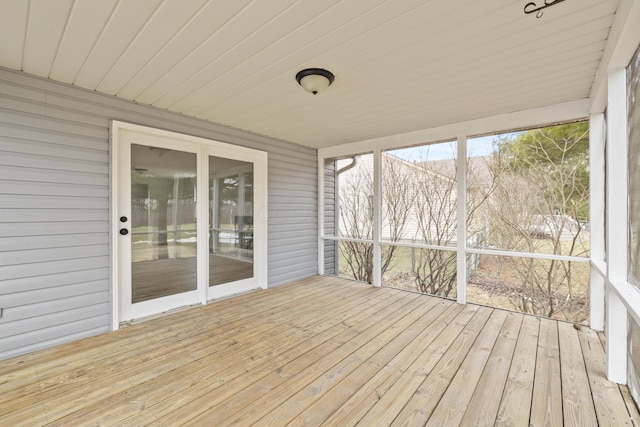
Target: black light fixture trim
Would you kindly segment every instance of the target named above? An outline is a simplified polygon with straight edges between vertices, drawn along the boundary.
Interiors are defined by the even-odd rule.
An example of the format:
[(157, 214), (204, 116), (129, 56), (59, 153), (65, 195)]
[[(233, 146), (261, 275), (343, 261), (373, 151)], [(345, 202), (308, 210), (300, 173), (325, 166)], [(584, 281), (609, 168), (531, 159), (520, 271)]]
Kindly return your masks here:
[(299, 71), (296, 75), (296, 80), (302, 87), (301, 80), (305, 77), (313, 75), (318, 75), (327, 78), (329, 82), (329, 86), (334, 82), (335, 78), (334, 74), (329, 71), (325, 69), (319, 68), (310, 68)]
[(336, 77), (329, 71), (324, 69), (318, 68), (308, 68), (310, 69), (305, 69), (298, 72), (296, 76), (296, 79), (299, 84), (304, 77), (311, 75), (320, 75), (326, 77), (329, 81), (331, 85)]

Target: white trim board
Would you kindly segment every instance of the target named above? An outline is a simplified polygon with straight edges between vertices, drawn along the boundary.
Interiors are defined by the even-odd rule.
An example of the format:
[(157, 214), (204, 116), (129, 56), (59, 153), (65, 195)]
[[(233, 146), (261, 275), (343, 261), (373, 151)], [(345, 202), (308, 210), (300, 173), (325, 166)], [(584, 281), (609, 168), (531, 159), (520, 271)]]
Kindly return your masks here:
[(416, 131), (412, 132), (319, 149), (318, 154), (319, 159), (328, 158), (334, 158), (378, 150), (387, 150), (447, 140), (455, 140), (462, 136), (470, 137), (489, 134), (497, 132), (501, 133), (513, 130), (537, 127), (551, 124), (576, 120), (586, 120), (589, 115), (589, 99), (582, 99), (575, 101), (515, 112)]

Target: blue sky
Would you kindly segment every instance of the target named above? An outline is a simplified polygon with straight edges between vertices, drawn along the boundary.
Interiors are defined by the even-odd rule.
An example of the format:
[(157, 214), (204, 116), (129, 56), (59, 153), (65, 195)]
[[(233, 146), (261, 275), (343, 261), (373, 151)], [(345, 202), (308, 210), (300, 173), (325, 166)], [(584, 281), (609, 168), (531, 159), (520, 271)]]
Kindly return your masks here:
[[(411, 161), (439, 160), (452, 159), (456, 158), (456, 141), (446, 142), (388, 151), (392, 155)], [(509, 133), (472, 138), (469, 138), (467, 142), (467, 153), (469, 157), (475, 157), (489, 155), (494, 151), (493, 141), (500, 137), (507, 137), (518, 136), (518, 132)]]

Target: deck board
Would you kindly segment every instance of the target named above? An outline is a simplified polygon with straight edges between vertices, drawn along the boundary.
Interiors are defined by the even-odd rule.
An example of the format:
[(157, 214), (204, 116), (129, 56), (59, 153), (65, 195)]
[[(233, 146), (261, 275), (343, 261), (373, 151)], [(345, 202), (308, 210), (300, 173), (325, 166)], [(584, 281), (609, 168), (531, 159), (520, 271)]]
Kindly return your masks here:
[[(384, 420), (384, 423), (393, 421), (391, 425), (422, 425), (426, 423), (439, 405), (439, 402), (447, 391), (474, 343), (494, 311), (485, 307), (481, 307), (468, 322), (452, 342), (433, 369), (425, 377), (410, 378), (411, 386), (419, 385), (403, 407), (402, 400), (394, 402), (394, 393), (386, 393), (378, 404), (371, 409), (357, 424), (363, 426), (372, 425), (379, 419)], [(396, 415), (398, 408), (400, 412)]]
[(465, 425), (494, 425), (496, 420), (514, 353), (518, 336), (524, 316), (516, 313), (508, 313), (499, 335), (476, 387), (481, 393), (473, 393), (468, 407), (461, 422)]
[[(362, 408), (359, 404), (361, 397), (356, 395), (360, 393), (379, 393), (384, 388), (384, 384), (392, 381), (393, 377), (397, 378), (402, 371), (413, 362), (441, 331), (443, 327), (452, 321), (463, 307), (444, 300), (439, 302), (410, 327), (416, 329), (417, 334), (405, 345), (400, 346), (393, 342), (387, 350), (396, 353), (388, 355), (381, 351), (357, 369), (343, 378), (341, 384), (325, 393), (298, 415), (291, 425), (308, 426), (320, 425), (340, 410), (350, 408), (347, 402), (353, 398), (353, 402)], [(345, 425), (346, 420), (342, 420), (339, 425)], [(364, 399), (365, 405), (372, 400)]]
[(606, 381), (602, 337), (588, 328), (475, 305), (460, 305), (447, 300), (325, 276), (223, 300), (130, 325), (113, 332), (0, 362), (0, 425), (24, 426), (53, 425), (290, 425), (294, 426), (401, 425), (631, 425), (640, 418), (626, 387)]
[[(257, 424), (262, 426), (277, 425), (284, 425), (290, 422), (301, 412), (321, 395), (325, 393), (345, 375), (356, 370), (367, 361), (375, 364), (374, 358), (381, 352), (397, 350), (403, 347), (413, 337), (407, 332), (410, 325), (427, 312), (431, 305), (422, 304), (421, 297), (401, 309), (401, 315), (396, 318), (390, 317), (391, 321), (378, 330), (379, 323), (350, 341), (349, 347), (361, 345), (353, 351), (349, 348), (342, 352), (336, 350), (322, 359), (331, 361), (318, 369), (319, 363), (312, 365), (313, 374), (306, 378), (313, 377), (315, 373), (323, 372), (320, 376), (315, 378), (296, 393), (291, 396), (289, 387), (282, 387), (283, 391), (287, 395), (287, 399), (279, 403), (279, 405), (266, 414), (261, 414)], [(387, 352), (382, 358), (384, 365), (391, 357)], [(324, 370), (325, 366), (333, 362), (337, 362), (328, 369)], [(392, 348), (395, 341), (399, 341), (396, 349)], [(258, 403), (263, 399), (270, 401), (270, 398), (260, 398)]]
[[(62, 364), (62, 370), (48, 368), (45, 374), (40, 374), (40, 381), (32, 386), (33, 390), (25, 387), (31, 393), (39, 391), (40, 396), (47, 399), (48, 403), (82, 394), (82, 390), (75, 387), (80, 384), (90, 384), (94, 387), (91, 392), (101, 393), (103, 387), (112, 390), (121, 383), (128, 388), (135, 379), (143, 380), (148, 374), (148, 367), (143, 362), (153, 360), (156, 374), (160, 369), (172, 368), (175, 364), (174, 360), (180, 360), (184, 363), (189, 363), (215, 346), (228, 346), (236, 342), (241, 336), (256, 336), (267, 331), (278, 323), (279, 315), (271, 316), (268, 321), (249, 329), (245, 317), (237, 317), (237, 306), (235, 311), (229, 312), (225, 320), (212, 316), (199, 320), (197, 325), (180, 319), (180, 313), (176, 313), (175, 325), (160, 331), (149, 331), (131, 342), (124, 342), (108, 348), (120, 351), (108, 353), (108, 358), (96, 355), (93, 349), (88, 348), (83, 353), (71, 345), (67, 352), (60, 351), (67, 363), (83, 363), (81, 369), (69, 374)], [(334, 301), (330, 288), (318, 291), (310, 289), (311, 295), (318, 300), (324, 300), (327, 305)], [(265, 307), (265, 311), (259, 310), (257, 304), (249, 306), (259, 314), (278, 309), (273, 307)], [(215, 331), (218, 324), (225, 325), (220, 333), (213, 335), (211, 331)], [(120, 332), (128, 337), (129, 330), (125, 328)], [(11, 403), (15, 406), (20, 401), (14, 398)], [(183, 355), (180, 350), (188, 348), (189, 352)], [(209, 340), (202, 340), (204, 334)], [(255, 300), (261, 304), (265, 301)]]
[(563, 402), (563, 416), (566, 424), (584, 427), (593, 426), (598, 426), (595, 410), (592, 398), (583, 355), (578, 335), (574, 326), (568, 323), (560, 322), (558, 326), (560, 349), (560, 356)]
[[(166, 372), (160, 372), (159, 367), (154, 370), (159, 375), (152, 380), (143, 382), (129, 390), (126, 396), (130, 400), (132, 395), (139, 396), (139, 401), (147, 411), (153, 411), (156, 417), (175, 408), (188, 409), (188, 405), (180, 406), (200, 393), (217, 389), (225, 385), (223, 392), (228, 392), (228, 382), (245, 374), (253, 368), (270, 360), (266, 357), (276, 358), (283, 352), (290, 357), (292, 352), (286, 352), (289, 348), (279, 343), (286, 340), (289, 345), (299, 341), (308, 342), (310, 336), (315, 332), (314, 325), (317, 315), (316, 311), (325, 309), (332, 313), (327, 307), (334, 303), (337, 316), (345, 310), (344, 300), (353, 305), (367, 301), (362, 289), (358, 291), (347, 291), (348, 298), (336, 303), (335, 298), (321, 299), (315, 294), (317, 307), (313, 310), (306, 307), (306, 313), (302, 315), (303, 308), (289, 311), (275, 325), (264, 322), (245, 332), (232, 335), (229, 347), (215, 349), (216, 341), (209, 342), (212, 348), (210, 353), (194, 362), (177, 367), (173, 362), (167, 367)], [(94, 413), (104, 420), (105, 416), (118, 417), (123, 420), (129, 416), (137, 417), (146, 415), (137, 406), (129, 407), (129, 411), (120, 410), (118, 405), (113, 405), (113, 413), (105, 411), (105, 404), (96, 405)], [(292, 321), (297, 318), (298, 326), (306, 329), (280, 327)], [(189, 390), (189, 394), (184, 394), (184, 390)], [(265, 339), (255, 340), (258, 336)], [(224, 394), (217, 393), (218, 398)]]
[[(456, 336), (469, 319), (477, 310), (478, 306), (471, 306), (451, 305), (445, 312), (420, 340), (416, 340), (408, 346), (392, 361), (380, 369), (376, 375), (354, 393), (324, 421), (322, 425), (333, 426), (344, 426), (362, 418), (383, 396), (394, 397), (384, 404), (390, 404), (407, 401), (420, 384), (426, 375), (438, 361), (448, 346), (447, 337)], [(412, 380), (418, 384), (412, 390), (409, 384)], [(390, 387), (397, 387), (393, 392), (389, 392)]]
[[(422, 301), (415, 295), (404, 295), (401, 303), (388, 306), (374, 315), (355, 325), (355, 330), (347, 332), (340, 341), (341, 345), (328, 352), (323, 349), (318, 353), (311, 355), (305, 355), (288, 366), (286, 364), (277, 376), (288, 376), (289, 380), (274, 387), (268, 395), (262, 394), (253, 394), (253, 401), (246, 411), (241, 411), (241, 418), (236, 415), (233, 420), (227, 420), (221, 425), (235, 425), (240, 419), (244, 422), (250, 423), (257, 422), (267, 414), (277, 409), (292, 396), (322, 377), (324, 373), (340, 363), (348, 363), (344, 361), (358, 363), (352, 360), (358, 356), (351, 356), (371, 341), (388, 330), (392, 326), (384, 320), (391, 319), (393, 323), (403, 317), (405, 308), (409, 310), (418, 306)], [(385, 337), (378, 338), (378, 343), (384, 342)], [(369, 351), (375, 346), (369, 346)]]
[(599, 362), (605, 358), (604, 350), (602, 346), (596, 332), (586, 328), (580, 331), (579, 336), (582, 354), (583, 354), (592, 394), (595, 396), (594, 401), (596, 414), (598, 419), (598, 425), (602, 427), (627, 426), (632, 426), (633, 423), (624, 401), (617, 398), (620, 392), (619, 387), (615, 384), (605, 380), (605, 366)]
[(460, 425), (470, 402), (474, 396), (474, 392), (479, 382), (481, 376), (490, 358), (491, 352), (506, 321), (509, 317), (507, 312), (499, 310), (494, 310), (481, 333), (473, 344), (463, 362), (460, 366), (443, 396), (427, 421), (426, 426), (445, 426)]
[(533, 392), (533, 384), (535, 369), (538, 336), (540, 323), (539, 319), (533, 316), (524, 316), (522, 326), (520, 330), (507, 381), (496, 420), (496, 426), (528, 426)]
[(541, 319), (539, 338), (537, 351), (536, 366), (533, 388), (533, 399), (531, 409), (530, 423), (535, 426), (546, 426), (563, 425), (563, 409), (559, 343), (558, 338), (558, 322), (547, 319)]

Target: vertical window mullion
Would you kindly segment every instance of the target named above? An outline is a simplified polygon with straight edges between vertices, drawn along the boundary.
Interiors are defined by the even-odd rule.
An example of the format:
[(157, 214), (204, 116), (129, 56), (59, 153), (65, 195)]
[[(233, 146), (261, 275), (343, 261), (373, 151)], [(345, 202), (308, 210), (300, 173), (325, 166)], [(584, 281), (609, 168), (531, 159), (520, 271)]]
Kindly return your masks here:
[(324, 224), (324, 218), (325, 214), (324, 209), (324, 200), (325, 194), (324, 176), (325, 160), (323, 156), (318, 156), (318, 169), (317, 173), (318, 179), (318, 253), (318, 274), (323, 275), (325, 271), (324, 265), (325, 261), (324, 256), (324, 250), (325, 242), (322, 237), (325, 235)]
[[(608, 280), (614, 282), (626, 282), (628, 265), (628, 242), (627, 191), (628, 167), (627, 156), (626, 69), (611, 70), (608, 77), (608, 107), (607, 145), (607, 180), (606, 199), (607, 248), (606, 259)], [(611, 288), (606, 289), (606, 332), (607, 376), (609, 380), (624, 384), (627, 380), (627, 310), (617, 293)]]
[(457, 138), (457, 156), (456, 160), (457, 164), (456, 172), (457, 198), (457, 302), (461, 304), (466, 304), (466, 298), (467, 271), (466, 252), (466, 218), (467, 214), (466, 210), (466, 193), (467, 137), (464, 135)]
[(373, 153), (374, 166), (373, 171), (373, 228), (373, 265), (372, 284), (379, 287), (382, 283), (382, 249), (381, 245), (382, 217), (382, 171), (381, 150), (377, 149)]

